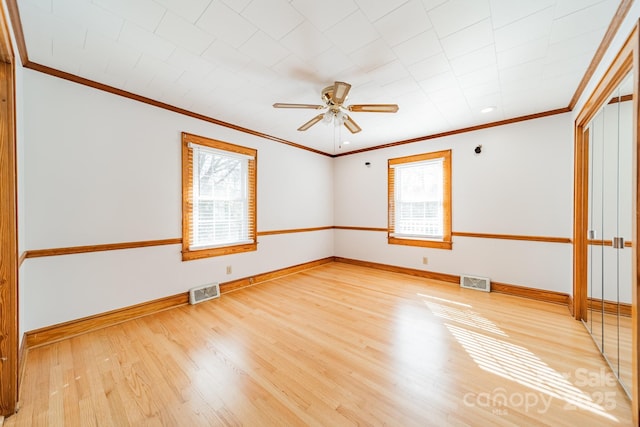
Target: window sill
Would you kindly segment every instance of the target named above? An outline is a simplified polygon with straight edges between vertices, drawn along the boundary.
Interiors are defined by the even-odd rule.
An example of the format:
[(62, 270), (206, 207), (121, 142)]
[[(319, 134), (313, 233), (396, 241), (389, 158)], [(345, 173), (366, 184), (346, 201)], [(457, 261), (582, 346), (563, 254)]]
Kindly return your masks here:
[(388, 243), (390, 244), (405, 245), (410, 246), (425, 247), (450, 250), (452, 249), (452, 241), (429, 240), (423, 239), (406, 239), (395, 237), (388, 237)]
[(212, 257), (252, 251), (257, 251), (257, 243), (244, 244), (204, 249), (190, 250), (187, 248), (183, 248), (182, 255), (182, 260), (187, 261)]

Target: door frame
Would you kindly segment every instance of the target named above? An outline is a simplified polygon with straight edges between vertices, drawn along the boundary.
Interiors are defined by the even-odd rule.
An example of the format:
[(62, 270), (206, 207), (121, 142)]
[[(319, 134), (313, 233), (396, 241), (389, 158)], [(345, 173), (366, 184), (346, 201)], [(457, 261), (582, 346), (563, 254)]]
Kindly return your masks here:
[(637, 425), (639, 418), (638, 394), (640, 390), (639, 378), (638, 341), (639, 326), (638, 311), (640, 293), (638, 287), (640, 283), (638, 275), (640, 271), (640, 261), (638, 247), (640, 240), (639, 216), (640, 212), (640, 176), (638, 172), (639, 156), (639, 109), (638, 104), (640, 62), (638, 56), (640, 48), (639, 25), (637, 24), (600, 81), (596, 86), (575, 120), (574, 139), (574, 219), (573, 242), (573, 297), (572, 314), (576, 320), (585, 319), (588, 306), (587, 284), (588, 250), (587, 232), (588, 226), (588, 204), (589, 136), (587, 126), (613, 91), (629, 72), (633, 72), (634, 81), (633, 88), (633, 160), (632, 173), (635, 179), (632, 184), (634, 216), (632, 235), (633, 239), (632, 246), (632, 276), (636, 281), (632, 285), (632, 380), (631, 389), (633, 418)]
[(15, 58), (4, 8), (0, 7), (0, 237), (0, 403), (0, 416), (9, 416), (15, 412), (18, 404), (18, 371), (19, 367), (18, 332), (18, 271), (17, 176), (17, 167), (15, 109)]

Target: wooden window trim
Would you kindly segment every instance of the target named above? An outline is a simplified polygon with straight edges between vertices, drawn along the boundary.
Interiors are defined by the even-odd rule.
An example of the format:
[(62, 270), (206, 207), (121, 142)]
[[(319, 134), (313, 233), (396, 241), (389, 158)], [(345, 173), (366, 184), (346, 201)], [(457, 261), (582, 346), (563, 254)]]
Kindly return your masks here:
[[(388, 243), (393, 244), (433, 248), (451, 250), (453, 245), (452, 240), (452, 217), (451, 154), (452, 150), (444, 150), (435, 152), (414, 155), (391, 159), (388, 160)], [(392, 236), (395, 230), (395, 202), (394, 197), (395, 169), (390, 166), (408, 163), (432, 160), (438, 158), (443, 158), (443, 186), (444, 190), (443, 199), (443, 207), (444, 211), (443, 222), (443, 240), (411, 238), (411, 239)]]
[[(257, 211), (256, 207), (257, 169), (257, 150), (217, 140), (182, 132), (182, 139), (182, 260), (186, 261), (253, 251), (257, 250)], [(197, 249), (191, 249), (192, 231), (193, 195), (192, 191), (193, 177), (193, 151), (189, 147), (189, 143), (196, 144), (216, 149), (254, 157), (249, 162), (248, 174), (249, 228), (248, 235), (252, 243), (233, 244), (211, 248)]]

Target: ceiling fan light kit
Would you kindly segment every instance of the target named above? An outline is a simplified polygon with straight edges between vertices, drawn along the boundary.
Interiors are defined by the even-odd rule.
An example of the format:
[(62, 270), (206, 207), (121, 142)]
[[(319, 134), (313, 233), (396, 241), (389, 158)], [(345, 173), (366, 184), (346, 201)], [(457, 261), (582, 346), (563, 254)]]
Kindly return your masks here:
[(325, 87), (320, 94), (325, 105), (309, 104), (283, 103), (274, 103), (273, 108), (280, 108), (327, 109), (325, 113), (316, 116), (298, 128), (298, 131), (305, 131), (320, 121), (327, 123), (333, 122), (336, 127), (344, 126), (352, 133), (356, 133), (362, 130), (359, 125), (344, 111), (357, 112), (371, 112), (396, 113), (399, 109), (398, 104), (357, 104), (346, 106), (342, 105), (346, 100), (351, 88), (350, 84), (343, 82), (336, 81), (333, 85)]

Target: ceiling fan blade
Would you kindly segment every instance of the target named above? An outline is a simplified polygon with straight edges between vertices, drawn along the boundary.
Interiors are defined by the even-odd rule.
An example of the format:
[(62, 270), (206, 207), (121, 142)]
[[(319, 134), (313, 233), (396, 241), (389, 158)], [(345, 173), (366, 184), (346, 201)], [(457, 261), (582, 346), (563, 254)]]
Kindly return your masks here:
[(350, 116), (346, 115), (345, 114), (344, 123), (344, 124), (350, 132), (354, 134), (361, 131), (361, 129)]
[(275, 108), (294, 108), (315, 109), (322, 109), (327, 107), (323, 105), (311, 104), (306, 104), (284, 103), (274, 103), (273, 106)]
[(332, 99), (334, 105), (341, 105), (346, 99), (351, 87), (351, 85), (347, 83), (337, 81), (334, 83)]
[(324, 116), (324, 114), (319, 114), (307, 122), (305, 123), (296, 130), (301, 131), (305, 131), (315, 124), (322, 120)]
[(396, 104), (358, 104), (354, 105), (351, 105), (347, 107), (348, 110), (354, 112), (377, 112), (394, 113), (399, 110), (399, 106)]

